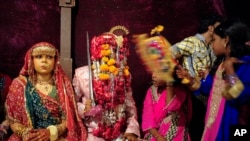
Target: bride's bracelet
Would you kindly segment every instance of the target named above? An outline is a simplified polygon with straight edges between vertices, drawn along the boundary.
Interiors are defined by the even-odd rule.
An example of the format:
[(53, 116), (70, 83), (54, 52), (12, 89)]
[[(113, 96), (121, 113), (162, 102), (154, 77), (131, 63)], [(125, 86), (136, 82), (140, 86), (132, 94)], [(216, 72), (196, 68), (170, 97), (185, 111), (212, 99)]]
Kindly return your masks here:
[(16, 129), (15, 133), (18, 134), (16, 135), (23, 139), (26, 138), (28, 133), (31, 129), (23, 126), (18, 126)]
[(50, 134), (50, 141), (54, 141), (58, 139), (58, 128), (56, 126), (52, 125), (51, 125), (46, 128), (49, 130)]
[(58, 136), (60, 136), (64, 134), (67, 130), (66, 126), (62, 124), (58, 124), (60, 125), (56, 125), (56, 126), (58, 130)]
[(232, 74), (230, 75), (226, 75), (225, 78), (227, 83), (231, 86), (235, 85), (238, 79), (239, 79), (237, 75), (238, 74)]

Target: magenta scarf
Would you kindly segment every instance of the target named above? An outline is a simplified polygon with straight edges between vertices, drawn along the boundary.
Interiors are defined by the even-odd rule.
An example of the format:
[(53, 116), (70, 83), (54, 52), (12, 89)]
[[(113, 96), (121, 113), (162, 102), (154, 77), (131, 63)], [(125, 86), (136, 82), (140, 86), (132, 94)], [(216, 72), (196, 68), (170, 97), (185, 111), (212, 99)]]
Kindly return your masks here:
[(222, 67), (222, 63), (217, 70), (214, 78), (212, 90), (211, 89), (208, 101), (207, 110), (206, 114), (205, 125), (202, 138), (202, 141), (215, 141), (220, 127), (221, 120), (223, 115), (225, 103), (226, 100), (225, 99), (222, 95), (222, 91), (223, 91), (225, 87), (225, 83), (222, 77), (222, 73), (224, 69)]

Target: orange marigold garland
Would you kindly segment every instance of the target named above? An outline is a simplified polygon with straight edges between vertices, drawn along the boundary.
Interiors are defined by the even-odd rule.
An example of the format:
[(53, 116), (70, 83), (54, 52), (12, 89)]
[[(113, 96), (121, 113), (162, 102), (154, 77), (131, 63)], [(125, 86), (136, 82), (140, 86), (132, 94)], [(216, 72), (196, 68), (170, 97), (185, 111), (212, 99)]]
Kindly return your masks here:
[[(127, 57), (129, 54), (127, 39), (118, 29), (123, 26), (118, 27), (114, 28), (110, 31), (114, 31), (120, 34), (119, 36), (113, 33), (108, 32), (92, 38), (91, 43), (91, 50), (90, 48), (91, 56), (92, 67), (93, 81), (93, 88), (95, 100), (96, 104), (102, 106), (103, 111), (102, 113), (104, 117), (102, 123), (99, 123), (97, 128), (93, 130), (93, 134), (96, 136), (105, 138), (107, 140), (112, 140), (120, 136), (121, 132), (124, 132), (126, 124), (126, 118), (124, 113), (125, 111), (125, 96), (127, 91), (130, 86), (131, 81), (131, 77), (127, 63)], [(118, 108), (121, 113), (117, 113), (117, 108)], [(116, 116), (118, 115), (124, 115), (122, 116)]]

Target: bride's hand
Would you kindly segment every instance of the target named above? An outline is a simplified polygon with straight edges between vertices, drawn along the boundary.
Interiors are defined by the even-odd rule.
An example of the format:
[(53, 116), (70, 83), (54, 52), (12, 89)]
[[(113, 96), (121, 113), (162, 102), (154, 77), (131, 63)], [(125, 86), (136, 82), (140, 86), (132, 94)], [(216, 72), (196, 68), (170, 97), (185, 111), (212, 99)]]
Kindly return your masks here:
[(50, 131), (47, 129), (33, 129), (35, 130), (30, 130), (28, 133), (23, 136), (23, 140), (26, 141), (49, 141), (50, 139)]
[(244, 61), (240, 60), (237, 58), (234, 57), (230, 57), (224, 60), (226, 61), (223, 62), (223, 66), (225, 70), (226, 74), (234, 74), (235, 73), (234, 70), (234, 64), (240, 63), (244, 63)]

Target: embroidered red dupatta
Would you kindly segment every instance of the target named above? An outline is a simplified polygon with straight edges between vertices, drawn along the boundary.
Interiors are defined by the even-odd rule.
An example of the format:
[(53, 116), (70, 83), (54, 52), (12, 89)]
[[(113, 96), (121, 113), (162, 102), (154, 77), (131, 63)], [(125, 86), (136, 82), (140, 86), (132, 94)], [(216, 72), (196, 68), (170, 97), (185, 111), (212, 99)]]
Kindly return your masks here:
[[(73, 88), (70, 81), (62, 69), (59, 63), (59, 54), (60, 53), (56, 52), (56, 57), (55, 62), (56, 62), (54, 70), (54, 76), (55, 84), (60, 103), (65, 114), (67, 123), (67, 132), (66, 139), (69, 141), (85, 141), (87, 137), (87, 132), (78, 114), (75, 99)], [(28, 127), (32, 127), (30, 116), (25, 107), (26, 104), (25, 91), (26, 84), (25, 77), (30, 77), (31, 79), (34, 75), (34, 69), (32, 61), (31, 53), (33, 48), (40, 46), (44, 46), (48, 47), (55, 48), (54, 46), (50, 44), (45, 42), (35, 44), (31, 49), (27, 51), (24, 61), (25, 62), (20, 72), (20, 76), (18, 78), (14, 79), (12, 85), (11, 83), (10, 89), (7, 100), (7, 109), (9, 118), (13, 121), (17, 121)], [(14, 140), (18, 138), (13, 138)]]

